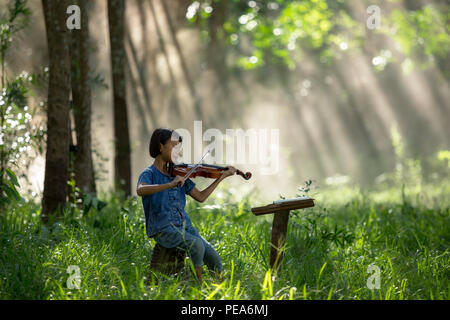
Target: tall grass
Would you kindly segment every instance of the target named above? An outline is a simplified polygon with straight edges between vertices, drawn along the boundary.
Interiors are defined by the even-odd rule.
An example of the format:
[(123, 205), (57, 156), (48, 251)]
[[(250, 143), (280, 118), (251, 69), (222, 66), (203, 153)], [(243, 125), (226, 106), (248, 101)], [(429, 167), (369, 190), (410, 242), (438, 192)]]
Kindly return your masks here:
[[(437, 185), (423, 187), (428, 192), (413, 196), (394, 188), (380, 192), (346, 188), (323, 190), (316, 196), (316, 207), (291, 213), (284, 257), (280, 275), (275, 275), (268, 267), (272, 215), (254, 217), (249, 209), (255, 201), (254, 194), (246, 195), (238, 203), (232, 194), (223, 189), (221, 198), (211, 198), (203, 205), (189, 199), (186, 209), (198, 230), (219, 251), (225, 270), (225, 282), (217, 283), (214, 277), (206, 274), (202, 285), (198, 285), (190, 271), (188, 258), (185, 273), (170, 277), (160, 275), (157, 283), (150, 277), (149, 264), (154, 241), (145, 237), (143, 213), (140, 198), (124, 200), (112, 194), (107, 197), (108, 205), (100, 211), (92, 209), (84, 216), (82, 210), (72, 208), (67, 210), (63, 218), (47, 227), (40, 224), (40, 206), (32, 202), (21, 201), (0, 214), (0, 299), (450, 299), (450, 242), (449, 183)], [(372, 264), (380, 269), (380, 289), (368, 289), (367, 282), (371, 274), (368, 269)], [(67, 283), (74, 274), (68, 273), (69, 266), (77, 266), (79, 270), (79, 289)]]

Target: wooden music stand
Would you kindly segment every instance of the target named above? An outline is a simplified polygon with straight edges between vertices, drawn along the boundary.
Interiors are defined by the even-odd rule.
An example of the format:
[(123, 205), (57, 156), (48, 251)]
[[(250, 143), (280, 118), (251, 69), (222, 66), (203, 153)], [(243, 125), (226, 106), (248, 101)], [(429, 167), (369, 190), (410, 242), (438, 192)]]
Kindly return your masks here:
[(295, 200), (272, 204), (260, 207), (251, 208), (252, 213), (256, 216), (274, 213), (272, 232), (270, 255), (270, 267), (279, 273), (281, 268), (280, 268), (283, 256), (283, 250), (285, 242), (289, 216), (290, 211), (293, 210), (314, 207), (314, 199), (310, 198), (307, 199)]

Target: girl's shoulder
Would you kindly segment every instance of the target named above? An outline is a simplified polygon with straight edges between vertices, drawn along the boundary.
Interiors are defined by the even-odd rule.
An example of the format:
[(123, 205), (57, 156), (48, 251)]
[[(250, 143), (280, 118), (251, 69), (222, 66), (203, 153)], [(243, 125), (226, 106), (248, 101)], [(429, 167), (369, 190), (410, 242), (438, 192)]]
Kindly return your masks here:
[(154, 169), (153, 167), (152, 169), (153, 165), (151, 165), (147, 167), (141, 171), (140, 176), (142, 176), (148, 174), (152, 174), (154, 173)]
[(138, 181), (141, 182), (141, 181), (144, 182), (149, 183), (156, 177), (156, 173), (154, 169), (155, 169), (153, 165), (151, 165), (147, 167), (139, 174)]
[(140, 177), (145, 177), (148, 179), (153, 181), (153, 183), (164, 183), (171, 177), (168, 175), (163, 173), (159, 170), (152, 164), (146, 168), (141, 172)]

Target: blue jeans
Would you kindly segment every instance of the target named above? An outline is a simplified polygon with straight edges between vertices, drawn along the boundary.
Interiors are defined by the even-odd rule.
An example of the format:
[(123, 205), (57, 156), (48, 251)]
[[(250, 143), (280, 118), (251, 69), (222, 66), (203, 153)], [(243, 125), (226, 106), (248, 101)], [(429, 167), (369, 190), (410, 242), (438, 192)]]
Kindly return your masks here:
[(177, 228), (173, 226), (168, 226), (155, 236), (155, 240), (162, 246), (168, 248), (172, 248), (176, 247), (186, 251), (192, 260), (195, 267), (200, 267), (205, 263), (210, 270), (218, 271), (222, 271), (223, 269), (220, 258), (218, 254), (208, 241), (206, 241), (192, 225), (186, 228)]

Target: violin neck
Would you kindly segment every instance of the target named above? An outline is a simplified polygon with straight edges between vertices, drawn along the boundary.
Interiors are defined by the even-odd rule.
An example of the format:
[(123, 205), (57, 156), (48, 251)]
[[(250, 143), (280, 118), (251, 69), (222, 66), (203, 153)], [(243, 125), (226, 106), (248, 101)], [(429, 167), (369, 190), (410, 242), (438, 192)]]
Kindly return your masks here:
[(201, 164), (202, 166), (207, 167), (219, 169), (226, 170), (226, 167), (216, 165), (206, 164)]
[[(251, 174), (249, 173), (245, 173), (238, 169), (236, 171), (236, 175), (238, 175), (242, 176), (245, 180), (249, 180), (251, 176)], [(211, 167), (223, 170), (226, 170), (227, 168), (222, 166), (210, 165), (205, 165), (203, 166)]]
[[(245, 180), (249, 180), (251, 177), (251, 173), (247, 172), (247, 173), (242, 172), (242, 171), (237, 169), (236, 171), (236, 175), (238, 175), (242, 176)], [(207, 164), (201, 164), (201, 166), (219, 169), (222, 170), (227, 170), (227, 167), (215, 165)], [(191, 165), (186, 164), (182, 163), (184, 164), (173, 165), (175, 164), (169, 164), (169, 172), (170, 174), (171, 170), (174, 166), (185, 167), (190, 167)]]

